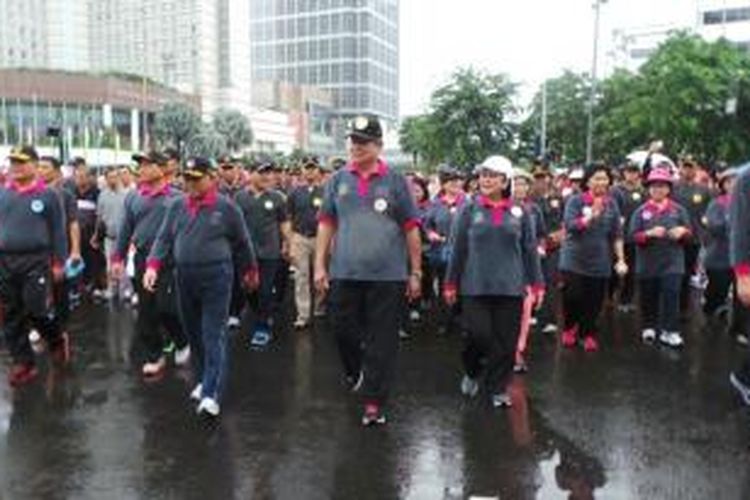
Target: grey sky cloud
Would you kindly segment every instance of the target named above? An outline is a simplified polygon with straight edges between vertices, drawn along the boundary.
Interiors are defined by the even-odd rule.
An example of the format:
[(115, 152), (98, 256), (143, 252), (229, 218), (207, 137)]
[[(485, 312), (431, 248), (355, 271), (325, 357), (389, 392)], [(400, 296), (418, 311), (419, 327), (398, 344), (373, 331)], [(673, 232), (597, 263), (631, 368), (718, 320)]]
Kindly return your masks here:
[[(522, 85), (522, 95), (526, 101), (543, 79), (557, 75), (567, 68), (579, 71), (589, 71), (591, 65), (594, 15), (591, 0), (401, 0), (401, 112), (403, 116), (422, 112), (431, 92), (458, 67), (471, 65), (495, 72), (505, 72)], [(640, 26), (672, 24), (690, 25), (694, 23), (698, 0), (610, 0), (602, 7), (601, 30), (601, 69), (606, 72), (606, 53), (611, 45), (613, 29)]]

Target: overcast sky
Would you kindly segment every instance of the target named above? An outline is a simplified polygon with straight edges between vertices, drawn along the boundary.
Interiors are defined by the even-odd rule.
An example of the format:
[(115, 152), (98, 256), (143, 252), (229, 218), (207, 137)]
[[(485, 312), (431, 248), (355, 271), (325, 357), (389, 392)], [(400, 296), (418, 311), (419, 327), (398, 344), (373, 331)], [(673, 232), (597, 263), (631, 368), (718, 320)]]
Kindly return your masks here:
[[(444, 82), (455, 68), (468, 65), (508, 74), (516, 81), (524, 85), (522, 92), (526, 100), (544, 78), (556, 76), (566, 68), (588, 72), (591, 67), (594, 17), (591, 0), (401, 0), (401, 114), (405, 116), (421, 112), (435, 87)], [(609, 0), (602, 7), (600, 40), (602, 44), (600, 64), (606, 64), (605, 54), (612, 39), (612, 29), (665, 24), (695, 24), (697, 0)]]

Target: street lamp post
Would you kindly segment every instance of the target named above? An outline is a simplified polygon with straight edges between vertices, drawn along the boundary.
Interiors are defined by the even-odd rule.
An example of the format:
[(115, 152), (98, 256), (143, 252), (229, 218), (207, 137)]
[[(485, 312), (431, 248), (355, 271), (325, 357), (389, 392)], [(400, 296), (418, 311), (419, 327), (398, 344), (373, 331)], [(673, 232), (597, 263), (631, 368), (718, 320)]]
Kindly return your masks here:
[(586, 164), (591, 163), (593, 158), (593, 139), (594, 117), (594, 108), (596, 96), (597, 83), (598, 50), (599, 40), (600, 18), (601, 5), (607, 2), (607, 0), (595, 0), (593, 6), (595, 14), (593, 49), (593, 55), (591, 77), (591, 86), (588, 105), (588, 118), (586, 148)]
[(547, 121), (548, 117), (547, 98), (547, 84), (546, 79), (542, 85), (542, 109), (541, 126), (540, 155), (542, 158), (546, 158), (547, 140)]

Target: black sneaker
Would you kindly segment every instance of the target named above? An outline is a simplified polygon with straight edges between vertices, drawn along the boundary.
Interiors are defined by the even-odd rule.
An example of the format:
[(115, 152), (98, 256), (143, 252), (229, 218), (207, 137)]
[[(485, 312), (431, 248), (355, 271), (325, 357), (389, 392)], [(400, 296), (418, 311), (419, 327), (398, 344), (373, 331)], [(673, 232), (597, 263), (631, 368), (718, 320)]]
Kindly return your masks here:
[(386, 416), (382, 411), (379, 404), (375, 403), (366, 403), (364, 409), (362, 420), (362, 425), (366, 427), (386, 424)]

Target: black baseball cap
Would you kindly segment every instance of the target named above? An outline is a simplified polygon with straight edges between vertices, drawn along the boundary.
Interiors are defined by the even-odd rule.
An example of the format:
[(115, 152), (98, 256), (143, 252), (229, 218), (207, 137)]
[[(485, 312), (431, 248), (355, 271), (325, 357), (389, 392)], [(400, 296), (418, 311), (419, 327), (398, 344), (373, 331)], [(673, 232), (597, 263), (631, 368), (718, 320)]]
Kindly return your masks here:
[(183, 174), (185, 178), (195, 180), (200, 179), (212, 173), (215, 169), (213, 163), (208, 159), (201, 157), (193, 157), (188, 160)]
[(20, 146), (17, 146), (12, 149), (8, 157), (12, 161), (14, 161), (22, 163), (26, 163), (34, 161), (38, 161), (38, 154), (36, 150), (33, 146), (29, 145), (24, 145)]
[(238, 159), (226, 154), (219, 156), (217, 160), (218, 165), (222, 166), (225, 165), (231, 165), (233, 166), (238, 163)]
[(300, 161), (299, 165), (302, 169), (315, 168), (320, 169), (320, 164), (318, 158), (314, 156), (305, 156)]
[(377, 117), (370, 115), (363, 115), (355, 117), (350, 123), (347, 136), (353, 139), (357, 139), (365, 141), (372, 141), (381, 140), (383, 136), (382, 127)]
[(268, 160), (260, 163), (256, 168), (256, 172), (261, 173), (265, 173), (275, 171), (277, 170), (277, 163), (272, 160)]
[(157, 151), (153, 150), (146, 153), (142, 152), (137, 153), (132, 155), (132, 159), (137, 163), (153, 163), (162, 166), (166, 165), (169, 160), (168, 156)]
[(451, 165), (447, 164), (443, 164), (438, 167), (438, 175), (440, 182), (444, 183), (449, 181), (462, 179), (461, 173), (456, 168)]

